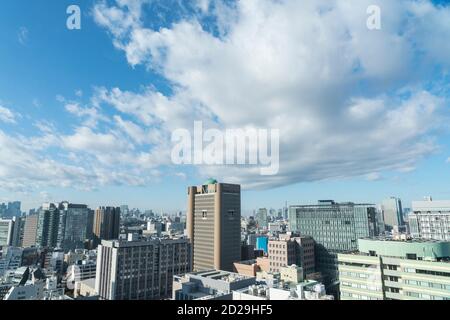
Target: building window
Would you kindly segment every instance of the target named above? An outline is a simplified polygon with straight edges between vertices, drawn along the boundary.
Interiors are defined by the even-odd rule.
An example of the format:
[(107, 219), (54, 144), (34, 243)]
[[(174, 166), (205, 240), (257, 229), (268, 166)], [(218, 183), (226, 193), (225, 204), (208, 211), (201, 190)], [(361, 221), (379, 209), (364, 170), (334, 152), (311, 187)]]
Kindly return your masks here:
[(202, 212), (202, 217), (203, 219), (207, 219), (207, 212), (208, 211), (204, 210)]

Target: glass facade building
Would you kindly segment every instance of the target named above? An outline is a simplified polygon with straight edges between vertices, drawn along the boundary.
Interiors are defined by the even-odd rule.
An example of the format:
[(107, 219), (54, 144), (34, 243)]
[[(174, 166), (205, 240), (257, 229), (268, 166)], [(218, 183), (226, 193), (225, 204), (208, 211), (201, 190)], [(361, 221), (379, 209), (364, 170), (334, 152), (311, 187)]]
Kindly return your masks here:
[(289, 222), (291, 231), (300, 233), (303, 236), (311, 236), (315, 240), (316, 270), (322, 272), (326, 277), (326, 281), (330, 288), (334, 285), (338, 285), (338, 268), (337, 253), (344, 252), (357, 249), (357, 239), (378, 235), (379, 231), (378, 227), (376, 209), (374, 205), (369, 204), (341, 203), (337, 203), (331, 200), (320, 200), (317, 205), (307, 205), (291, 206), (289, 212)]

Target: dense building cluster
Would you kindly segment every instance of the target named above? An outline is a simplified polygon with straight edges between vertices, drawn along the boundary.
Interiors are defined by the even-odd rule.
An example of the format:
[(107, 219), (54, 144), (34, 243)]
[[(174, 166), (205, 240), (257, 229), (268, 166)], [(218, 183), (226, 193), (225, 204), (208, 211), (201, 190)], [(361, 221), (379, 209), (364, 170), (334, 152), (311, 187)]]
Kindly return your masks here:
[(188, 187), (186, 213), (156, 213), (151, 210), (142, 211), (123, 205), (119, 207), (107, 206), (92, 209), (85, 205), (66, 202), (45, 204), (24, 214), (19, 201), (0, 205), (0, 300), (158, 300), (163, 299), (186, 300), (404, 300), (418, 299), (431, 300), (450, 300), (450, 201), (435, 201), (430, 197), (412, 203), (411, 209), (403, 207), (400, 199), (392, 197), (375, 204), (339, 203), (332, 200), (321, 200), (316, 204), (286, 205), (280, 209), (258, 208), (250, 218), (241, 215), (241, 190), (239, 185), (220, 183), (210, 178), (203, 185)]

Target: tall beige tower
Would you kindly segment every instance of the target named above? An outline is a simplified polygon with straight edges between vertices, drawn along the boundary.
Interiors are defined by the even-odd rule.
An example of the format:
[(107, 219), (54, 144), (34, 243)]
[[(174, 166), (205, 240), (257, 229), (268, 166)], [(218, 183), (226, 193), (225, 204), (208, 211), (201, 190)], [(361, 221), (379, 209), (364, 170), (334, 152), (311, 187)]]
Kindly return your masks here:
[(213, 269), (232, 271), (234, 262), (240, 261), (241, 257), (240, 224), (241, 213), (240, 194), (240, 185), (218, 183), (215, 179), (209, 179), (204, 185), (188, 187), (187, 230), (187, 235), (191, 240), (193, 251), (193, 271), (199, 271)]

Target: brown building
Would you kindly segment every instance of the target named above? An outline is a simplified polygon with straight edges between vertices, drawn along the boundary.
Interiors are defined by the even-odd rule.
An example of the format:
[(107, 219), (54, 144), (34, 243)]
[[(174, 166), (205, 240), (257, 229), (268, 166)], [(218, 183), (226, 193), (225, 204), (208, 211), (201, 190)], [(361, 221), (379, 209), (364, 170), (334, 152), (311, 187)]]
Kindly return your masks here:
[(268, 246), (269, 270), (271, 272), (280, 272), (280, 268), (293, 265), (294, 264), (303, 268), (304, 275), (315, 272), (314, 240), (310, 237), (288, 237), (284, 236), (277, 240), (269, 240)]
[(235, 272), (239, 274), (248, 276), (252, 277), (256, 277), (256, 273), (261, 270), (260, 269), (255, 258), (250, 260), (247, 260), (234, 263), (234, 272)]
[(255, 259), (257, 260), (256, 261), (258, 266), (261, 271), (268, 272), (270, 271), (270, 262), (268, 258), (266, 257), (259, 257)]
[(27, 216), (25, 221), (23, 238), (22, 247), (26, 248), (28, 247), (35, 246), (36, 244), (36, 238), (38, 225), (38, 221), (39, 215), (37, 214), (33, 214), (35, 215), (31, 215)]
[(95, 245), (97, 245), (103, 240), (109, 240), (118, 239), (119, 235), (120, 225), (120, 208), (108, 207), (99, 207), (95, 212), (94, 221), (93, 226), (94, 240)]
[(241, 249), (240, 228), (241, 208), (240, 185), (219, 183), (213, 179), (209, 179), (204, 185), (189, 187), (188, 192), (187, 229), (187, 234), (192, 243), (193, 253), (193, 270), (198, 271), (209, 270), (213, 269), (229, 271), (233, 271), (233, 263), (241, 260)]

